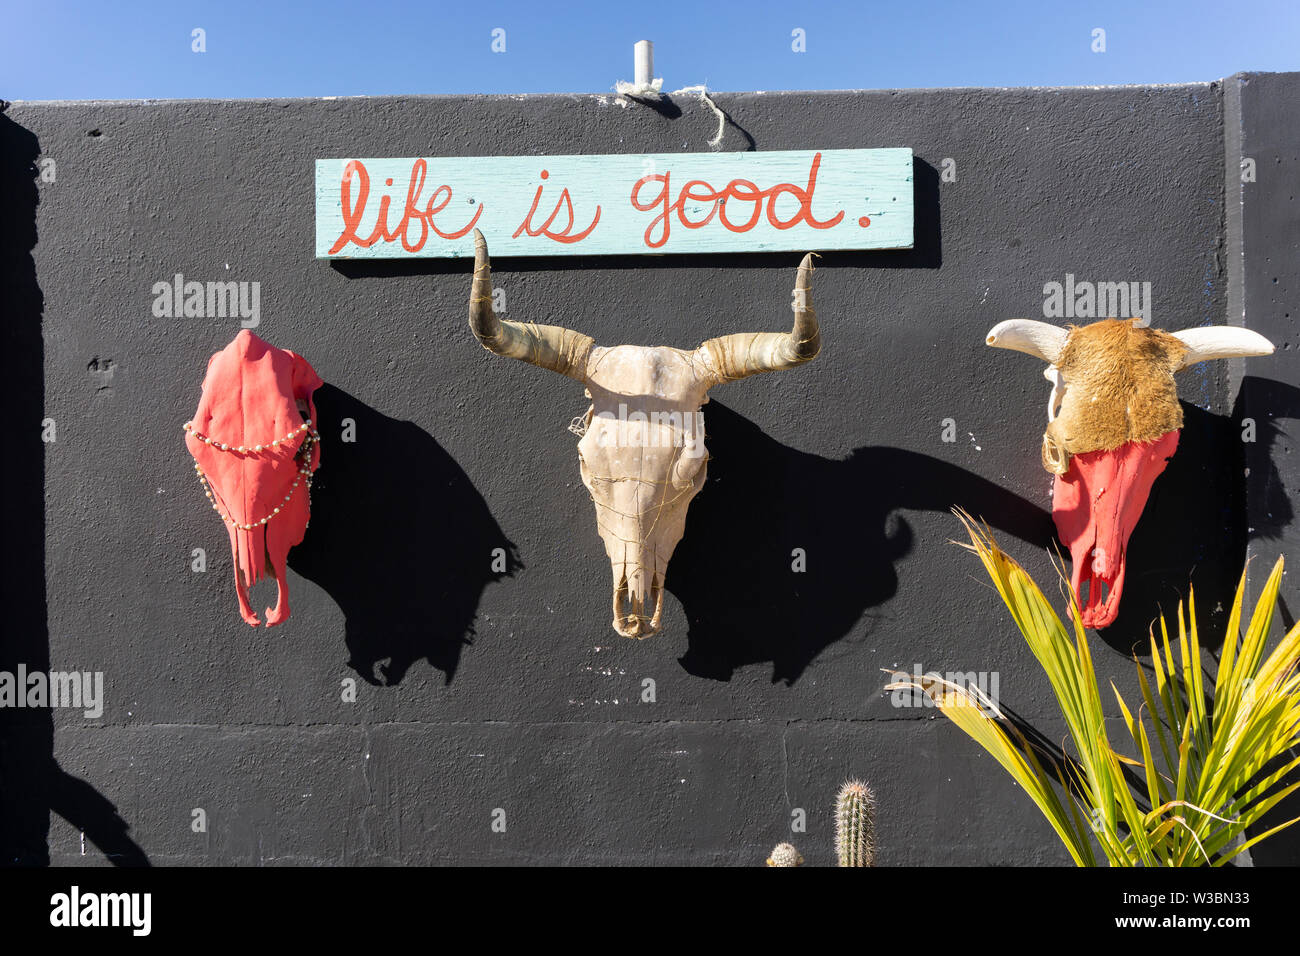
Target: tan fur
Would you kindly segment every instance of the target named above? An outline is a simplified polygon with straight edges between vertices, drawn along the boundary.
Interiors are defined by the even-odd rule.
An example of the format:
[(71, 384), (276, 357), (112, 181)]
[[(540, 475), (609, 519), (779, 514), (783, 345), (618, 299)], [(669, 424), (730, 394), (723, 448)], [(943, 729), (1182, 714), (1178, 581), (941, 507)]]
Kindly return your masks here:
[(1134, 325), (1135, 320), (1106, 319), (1081, 327), (1072, 327), (1058, 365), (1067, 385), (1059, 413), (1044, 435), (1044, 466), (1057, 472), (1065, 456), (1100, 450), (1113, 450), (1130, 441), (1151, 441), (1183, 424), (1174, 375), (1188, 346), (1164, 331)]

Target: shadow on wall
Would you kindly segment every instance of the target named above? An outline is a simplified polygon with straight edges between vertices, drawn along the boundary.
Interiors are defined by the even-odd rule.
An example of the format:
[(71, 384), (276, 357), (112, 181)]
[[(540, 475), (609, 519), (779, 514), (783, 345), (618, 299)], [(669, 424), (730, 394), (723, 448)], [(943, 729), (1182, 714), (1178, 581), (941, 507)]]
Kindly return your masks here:
[(1149, 652), (1149, 628), (1163, 614), (1172, 614), (1188, 597), (1189, 584), (1196, 588), (1199, 627), (1208, 635), (1222, 635), (1246, 555), (1245, 491), (1241, 476), (1243, 467), (1239, 424), (1235, 412), (1231, 417), (1214, 414), (1182, 401), (1184, 420), (1177, 450), (1156, 483), (1128, 544), (1126, 574), (1119, 613), (1110, 627), (1093, 632), (1111, 648), (1128, 657), (1135, 651), (1142, 657)]
[[(1242, 441), (1244, 417), (1249, 416), (1255, 420), (1255, 444), (1246, 457), (1251, 468), (1246, 480), (1250, 510), (1250, 539), (1272, 542), (1279, 541), (1284, 530), (1294, 523), (1294, 506), (1273, 462), (1280, 456), (1291, 454), (1297, 444), (1294, 429), (1290, 435), (1281, 428), (1280, 420), (1300, 421), (1300, 388), (1279, 381), (1246, 375), (1242, 380), (1233, 414), (1236, 441)], [(1265, 555), (1272, 555), (1268, 548), (1260, 548)], [(1290, 560), (1300, 559), (1300, 555), (1287, 555)]]
[[(1279, 833), (1248, 851), (1255, 864), (1295, 866), (1300, 859), (1300, 824), (1296, 824)], [(1300, 789), (1293, 792), (1273, 808), (1248, 832), (1253, 837), (1300, 816)], [(1285, 634), (1296, 625), (1296, 616), (1287, 602), (1280, 595), (1278, 602), (1280, 622)], [(1294, 768), (1283, 782), (1286, 786), (1300, 782), (1300, 768)], [(1275, 767), (1268, 770), (1281, 769)]]
[[(892, 599), (899, 585), (894, 563), (912, 550), (912, 530), (898, 510), (948, 511), (955, 505), (1035, 548), (1050, 548), (1064, 554), (1048, 511), (964, 469), (922, 454), (891, 447), (865, 447), (840, 463), (792, 449), (767, 437), (759, 427), (715, 400), (705, 406), (709, 479), (688, 513), (686, 533), (669, 566), (666, 586), (682, 603), (690, 625), (689, 648), (681, 663), (690, 674), (725, 681), (741, 666), (772, 662), (772, 680), (793, 684), (817, 655), (850, 632), (864, 611)], [(1157, 483), (1131, 539), (1122, 609), (1113, 626), (1093, 633), (1126, 657), (1147, 652), (1150, 623), (1185, 600), (1189, 581), (1197, 588), (1200, 625), (1208, 634), (1222, 634), (1245, 556), (1244, 498), (1236, 462), (1241, 450), (1239, 422), (1184, 403), (1185, 423), (1178, 451)], [(805, 549), (809, 571), (803, 574), (791, 571), (793, 548)]]
[[(426, 433), (413, 423), (391, 419), (328, 383), (314, 394), (323, 438), (322, 466), (312, 488), (312, 519), (304, 542), (290, 552), (288, 563), (294, 571), (324, 588), (344, 612), (349, 665), (366, 681), (375, 685), (397, 685), (415, 661), (423, 659), (453, 681), (463, 646), (473, 640), (476, 609), (485, 586), (522, 568), (515, 545), (506, 538), (483, 499), (456, 462)], [(345, 419), (355, 421), (355, 443), (338, 440)]]
[[(1232, 437), (1239, 440), (1242, 419), (1248, 415), (1255, 419), (1255, 444), (1245, 452), (1250, 471), (1246, 478), (1249, 508), (1248, 538), (1256, 543), (1253, 549), (1258, 555), (1253, 570), (1256, 575), (1266, 575), (1284, 545), (1283, 533), (1295, 523), (1295, 511), (1286, 486), (1273, 463), (1296, 449), (1295, 430), (1284, 432), (1279, 420), (1300, 421), (1300, 388), (1278, 381), (1247, 375), (1242, 381), (1233, 415), (1234, 425), (1239, 431)], [(1254, 863), (1261, 865), (1295, 865), (1300, 859), (1300, 823), (1249, 850)], [(1300, 815), (1300, 791), (1296, 791), (1271, 810), (1250, 833), (1254, 836)], [(1284, 633), (1296, 624), (1297, 588), (1284, 588), (1278, 602), (1279, 620), (1273, 625)], [(1285, 554), (1289, 572), (1284, 581), (1298, 581), (1295, 572), (1300, 555)], [(1288, 783), (1300, 782), (1300, 768), (1292, 771)]]
[[(683, 112), (671, 93), (664, 93), (646, 97), (639, 96), (632, 94), (624, 94), (625, 98), (640, 107), (648, 109), (669, 120), (676, 120), (682, 118)], [(743, 151), (751, 152), (756, 150), (756, 140), (749, 132), (738, 124), (728, 111), (721, 107), (716, 100), (717, 94), (712, 94), (716, 108), (722, 113), (723, 121), (722, 134), (724, 138), (728, 128), (736, 130), (744, 139), (746, 144)], [(739, 151), (728, 141), (726, 147), (728, 151)], [(678, 94), (686, 97), (695, 98), (690, 94)], [(701, 117), (709, 115), (701, 113)]]
[[(1281, 530), (1293, 521), (1293, 508), (1273, 461), (1282, 434), (1276, 419), (1300, 417), (1300, 389), (1274, 380), (1249, 377), (1243, 379), (1231, 416), (1218, 416), (1183, 401), (1184, 424), (1177, 451), (1156, 484), (1129, 544), (1126, 582), (1119, 614), (1112, 626), (1096, 633), (1115, 651), (1148, 655), (1150, 626), (1163, 614), (1171, 615), (1187, 598), (1189, 583), (1196, 589), (1199, 628), (1216, 640), (1222, 636), (1246, 557), (1248, 537), (1279, 540)], [(1256, 449), (1251, 455), (1251, 473), (1242, 481), (1247, 463), (1242, 408), (1267, 408), (1273, 418), (1256, 421)], [(1264, 547), (1265, 567), (1255, 567), (1256, 573), (1267, 573), (1278, 554)], [(1248, 487), (1251, 513), (1247, 515)]]
[[(0, 104), (0, 196), (6, 201), (0, 212), (0, 280), (7, 306), (3, 327), (5, 354), (11, 358), (3, 378), (3, 405), (9, 417), (24, 424), (9, 438), (4, 479), (5, 568), (0, 578), (0, 596), (6, 608), (5, 636), (0, 645), (0, 671), (15, 673), (20, 663), (30, 672), (50, 670), (45, 571), (45, 445), (39, 425), (45, 418), (42, 323), (44, 302), (31, 252), (37, 243), (36, 214), (39, 198), (37, 161), (41, 146), (34, 135), (2, 114), (4, 104)], [(56, 812), (79, 830), (116, 865), (148, 865), (147, 855), (128, 836), (129, 827), (110, 800), (89, 784), (64, 772), (54, 759), (54, 728), (50, 709), (0, 708), (0, 865), (49, 865), (49, 812)]]
[[(845, 461), (834, 461), (783, 446), (743, 417), (713, 399), (704, 408), (709, 459), (707, 483), (688, 513), (685, 535), (669, 565), (665, 587), (680, 600), (689, 623), (689, 647), (680, 664), (692, 675), (726, 681), (743, 665), (772, 662), (772, 681), (793, 685), (822, 650), (848, 635), (864, 612), (893, 598), (899, 581), (893, 564), (913, 549), (913, 531), (899, 510), (948, 511), (956, 504), (1035, 548), (1048, 548), (1056, 539), (1048, 511), (965, 469), (920, 453), (880, 446), (859, 448)], [(805, 550), (807, 572), (792, 572), (793, 548)]]

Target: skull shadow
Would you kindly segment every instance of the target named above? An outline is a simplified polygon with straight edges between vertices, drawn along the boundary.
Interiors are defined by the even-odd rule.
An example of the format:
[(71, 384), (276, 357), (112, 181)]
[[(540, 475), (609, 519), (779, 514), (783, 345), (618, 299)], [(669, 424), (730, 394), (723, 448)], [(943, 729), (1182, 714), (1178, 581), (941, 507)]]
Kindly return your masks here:
[[(1293, 423), (1300, 418), (1300, 388), (1280, 381), (1254, 376), (1244, 376), (1232, 415), (1231, 437), (1244, 454), (1245, 466), (1250, 469), (1246, 479), (1249, 507), (1248, 537), (1252, 540), (1280, 541), (1295, 521), (1294, 506), (1288, 492), (1288, 481), (1280, 475), (1274, 461), (1296, 450), (1297, 431)], [(1243, 420), (1249, 416), (1255, 423), (1254, 442), (1244, 442)], [(1292, 465), (1291, 483), (1300, 477), (1300, 468)], [(1290, 431), (1284, 430), (1281, 420), (1292, 420)]]
[[(789, 448), (769, 438), (755, 425), (714, 399), (707, 407), (709, 479), (688, 514), (685, 535), (669, 566), (665, 587), (681, 601), (689, 623), (689, 649), (680, 662), (691, 674), (726, 681), (739, 666), (771, 661), (775, 680), (793, 684), (819, 652), (848, 634), (864, 611), (892, 599), (899, 585), (894, 563), (913, 549), (912, 530), (898, 510), (946, 511), (955, 505), (1033, 547), (1059, 549), (1068, 568), (1068, 553), (1059, 541), (1048, 511), (978, 476), (930, 456), (891, 447), (860, 447), (846, 461), (833, 461)], [(1253, 535), (1277, 540), (1294, 515), (1268, 451), (1283, 435), (1275, 420), (1300, 415), (1300, 390), (1267, 380), (1247, 378), (1237, 405), (1270, 409), (1272, 418), (1259, 417), (1256, 444), (1243, 444), (1239, 411), (1224, 417), (1183, 402), (1184, 423), (1177, 452), (1155, 484), (1128, 546), (1126, 588), (1116, 621), (1094, 634), (1120, 654), (1146, 656), (1152, 622), (1186, 602), (1189, 584), (1195, 586), (1199, 627), (1216, 641), (1222, 635), (1245, 558), (1248, 527), (1243, 472), (1248, 454), (1254, 463), (1248, 480), (1257, 486)], [(816, 574), (790, 574), (790, 551), (796, 546), (817, 557)], [(720, 542), (729, 555), (771, 555), (771, 560), (720, 560)]]
[[(1205, 641), (1221, 639), (1246, 555), (1247, 533), (1245, 463), (1239, 415), (1219, 416), (1182, 401), (1184, 420), (1177, 450), (1155, 484), (1128, 544), (1125, 588), (1118, 616), (1110, 626), (1095, 633), (1111, 648), (1127, 656), (1135, 652), (1144, 658), (1149, 652), (1150, 629), (1161, 615), (1171, 618), (1187, 599), (1190, 585), (1195, 591), (1198, 625)], [(1258, 464), (1261, 481), (1272, 467)], [(1260, 442), (1269, 440), (1261, 429)]]
[[(1274, 463), (1295, 452), (1297, 431), (1294, 422), (1300, 418), (1300, 387), (1256, 376), (1243, 377), (1232, 417), (1232, 438), (1243, 452), (1249, 472), (1246, 478), (1248, 513), (1246, 535), (1261, 558), (1252, 571), (1258, 575), (1266, 575), (1276, 557), (1298, 538), (1292, 498), (1300, 470), (1294, 463), (1285, 476)], [(1254, 865), (1295, 865), (1300, 859), (1300, 827), (1290, 827), (1249, 850)], [(1300, 815), (1300, 790), (1275, 805), (1250, 831), (1253, 836)], [(1279, 595), (1279, 623), (1284, 632), (1295, 626), (1296, 616), (1293, 587), (1288, 595)], [(1245, 416), (1255, 420), (1255, 442), (1241, 441)], [(1300, 769), (1291, 773), (1287, 782), (1300, 781)], [(1286, 555), (1294, 566), (1297, 555), (1293, 552)], [(1281, 420), (1291, 420), (1287, 431), (1282, 427)]]
[[(315, 393), (323, 447), (322, 464), (312, 488), (312, 519), (303, 543), (291, 551), (287, 562), (294, 571), (324, 588), (345, 614), (349, 666), (372, 685), (397, 685), (420, 658), (444, 673), (446, 684), (454, 679), (463, 646), (472, 642), (478, 603), (487, 584), (511, 576), (523, 567), (514, 544), (506, 537), (467, 475), (438, 443), (414, 423), (389, 418), (328, 383)], [(343, 419), (355, 421), (356, 443), (337, 440)], [(489, 558), (496, 547), (505, 551), (504, 571), (493, 572)], [(398, 452), (401, 468), (386, 467), (380, 456)], [(482, 554), (483, 561), (465, 561), (464, 554)]]
[[(688, 513), (685, 535), (668, 568), (665, 587), (681, 601), (688, 623), (688, 649), (679, 662), (692, 675), (728, 682), (740, 666), (772, 662), (772, 681), (793, 685), (822, 651), (847, 635), (866, 610), (891, 600), (899, 585), (894, 563), (912, 550), (915, 535), (899, 509), (946, 512), (958, 505), (994, 527), (1041, 549), (1055, 544), (1055, 531), (1048, 511), (969, 471), (930, 456), (893, 447), (858, 448), (845, 461), (835, 461), (788, 447), (765, 435), (759, 427), (714, 399), (706, 406), (709, 479)], [(791, 573), (791, 549), (803, 548), (816, 573)]]

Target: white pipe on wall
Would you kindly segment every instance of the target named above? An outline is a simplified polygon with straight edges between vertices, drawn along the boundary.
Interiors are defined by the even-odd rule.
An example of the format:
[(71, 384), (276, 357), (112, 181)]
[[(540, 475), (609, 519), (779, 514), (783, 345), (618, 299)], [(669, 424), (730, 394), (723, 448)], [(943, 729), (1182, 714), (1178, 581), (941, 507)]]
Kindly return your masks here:
[(634, 47), (634, 83), (637, 88), (644, 89), (651, 85), (653, 78), (653, 41), (643, 40), (637, 42)]

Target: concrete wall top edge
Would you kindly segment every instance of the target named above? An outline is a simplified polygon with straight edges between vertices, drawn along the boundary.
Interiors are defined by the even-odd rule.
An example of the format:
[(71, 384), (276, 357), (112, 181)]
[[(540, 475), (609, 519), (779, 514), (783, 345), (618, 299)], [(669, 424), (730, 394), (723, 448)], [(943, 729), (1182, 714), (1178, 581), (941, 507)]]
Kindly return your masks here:
[[(489, 94), (462, 93), (444, 94), (398, 94), (298, 97), (196, 98), (161, 98), (86, 100), (8, 100), (8, 106), (47, 107), (98, 105), (108, 106), (130, 106), (220, 102), (281, 105), (316, 102), (369, 100), (374, 102), (458, 100), (473, 98), (495, 102), (567, 99), (575, 100), (594, 99), (616, 100), (623, 98), (612, 90), (606, 91)], [(859, 97), (866, 95), (894, 96), (899, 94), (930, 93), (962, 94), (972, 92), (991, 93), (1104, 91), (1113, 90), (1195, 90), (1212, 88), (1228, 79), (1273, 75), (1251, 71), (1243, 71), (1218, 80), (1157, 83), (1069, 86), (980, 87), (933, 87), (873, 89), (740, 91), (708, 90), (711, 97), (785, 97), (818, 96)], [(675, 94), (692, 98), (695, 94), (668, 90), (668, 99)]]

